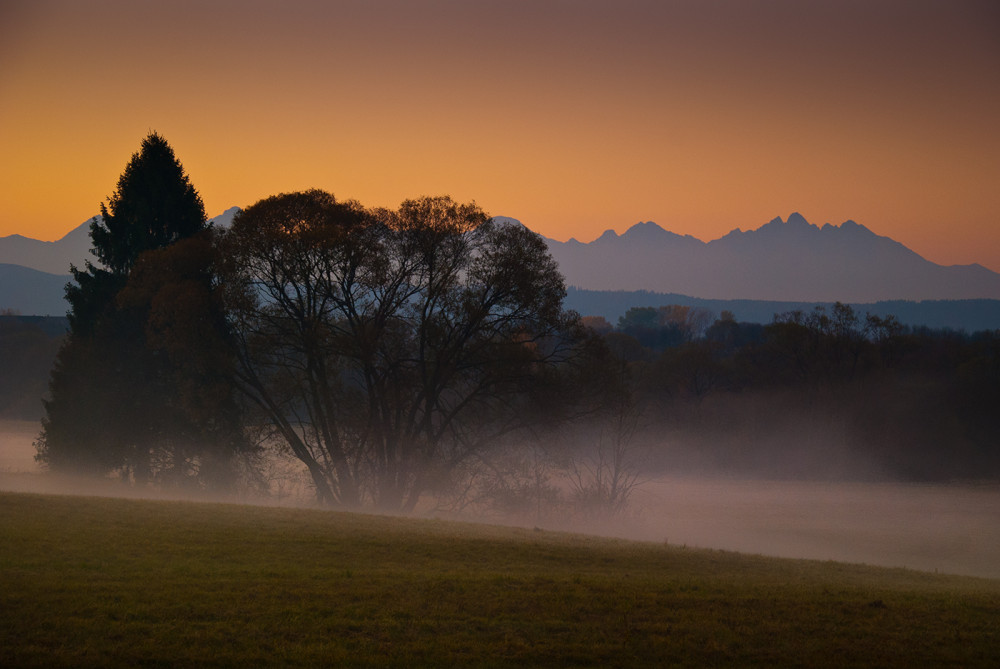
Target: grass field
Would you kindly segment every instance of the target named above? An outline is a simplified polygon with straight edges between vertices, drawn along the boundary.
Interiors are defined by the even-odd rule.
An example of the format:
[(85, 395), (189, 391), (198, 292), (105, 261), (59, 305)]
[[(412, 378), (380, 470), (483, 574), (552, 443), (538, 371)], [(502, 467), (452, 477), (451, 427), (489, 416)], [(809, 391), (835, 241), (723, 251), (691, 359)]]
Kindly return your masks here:
[(0, 493), (0, 666), (243, 666), (907, 666), (1000, 666), (1000, 581), (820, 562), (785, 560), (530, 530), (317, 511), (230, 505)]

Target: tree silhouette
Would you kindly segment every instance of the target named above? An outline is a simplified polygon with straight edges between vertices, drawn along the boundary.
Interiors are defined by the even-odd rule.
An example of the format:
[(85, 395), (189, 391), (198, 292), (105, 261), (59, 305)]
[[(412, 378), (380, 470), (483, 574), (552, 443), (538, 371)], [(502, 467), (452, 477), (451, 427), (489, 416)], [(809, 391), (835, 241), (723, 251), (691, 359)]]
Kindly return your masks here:
[(438, 197), (407, 201), (396, 211), (369, 211), (319, 190), (280, 195), (259, 202), (238, 215), (222, 241), (229, 316), (240, 345), (240, 385), (287, 447), (306, 464), (321, 502), (351, 506), (370, 502), (384, 509), (412, 510), (422, 494), (441, 484), (462, 464), (529, 420), (545, 402), (546, 371), (566, 353), (575, 318), (560, 309), (565, 290), (561, 277), (541, 238), (519, 225), (495, 224), (477, 207)]
[(203, 230), (207, 224), (203, 203), (169, 145), (159, 134), (152, 132), (143, 140), (140, 150), (132, 156), (107, 204), (100, 203), (101, 216), (93, 218), (90, 224), (92, 252), (100, 264), (96, 266), (88, 259), (83, 270), (71, 265), (70, 270), (76, 283), (66, 285), (66, 298), (71, 308), (69, 314), (71, 336), (79, 337), (92, 336), (100, 323), (114, 311), (116, 295), (124, 286), (132, 267), (143, 251), (162, 247)]
[(166, 140), (153, 131), (144, 139), (140, 151), (133, 155), (107, 204), (100, 204), (101, 216), (92, 220), (90, 228), (96, 258), (115, 276), (126, 276), (143, 251), (164, 247), (204, 229), (207, 223), (203, 203)]
[[(42, 433), (37, 443), (38, 460), (53, 470), (81, 470), (96, 473), (117, 472), (124, 477), (138, 481), (154, 479), (164, 472), (202, 475), (221, 467), (202, 468), (205, 446), (219, 441), (205, 438), (220, 421), (192, 410), (205, 402), (191, 401), (191, 360), (199, 360), (199, 353), (189, 346), (184, 356), (170, 354), (178, 338), (163, 335), (182, 329), (170, 323), (224, 323), (223, 318), (211, 309), (211, 290), (211, 243), (196, 245), (168, 256), (156, 255), (159, 250), (203, 232), (207, 226), (203, 204), (169, 145), (160, 135), (151, 132), (130, 160), (106, 206), (101, 204), (102, 216), (91, 221), (92, 251), (100, 265), (87, 261), (84, 269), (71, 268), (75, 283), (67, 286), (70, 332), (53, 368)], [(201, 358), (219, 355), (210, 347), (217, 346), (224, 329), (214, 328), (213, 335), (201, 338)], [(134, 268), (147, 265), (138, 275)]]

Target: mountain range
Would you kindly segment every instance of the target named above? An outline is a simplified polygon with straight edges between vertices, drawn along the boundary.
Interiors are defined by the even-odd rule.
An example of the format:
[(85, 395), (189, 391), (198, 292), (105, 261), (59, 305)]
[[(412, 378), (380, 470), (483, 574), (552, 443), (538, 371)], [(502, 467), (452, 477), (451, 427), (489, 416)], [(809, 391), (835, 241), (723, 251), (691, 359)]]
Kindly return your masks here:
[(899, 243), (852, 221), (817, 227), (796, 212), (784, 220), (777, 218), (753, 231), (735, 230), (711, 242), (672, 233), (651, 222), (635, 224), (620, 236), (610, 229), (590, 242), (545, 240), (570, 286), (591, 290), (632, 291), (641, 290), (688, 295), (711, 299), (726, 299), (864, 303), (888, 300), (1000, 299), (1000, 275), (980, 265), (941, 266), (929, 261)]
[[(64, 298), (65, 286), (71, 280), (70, 271), (71, 264), (82, 269), (87, 260), (95, 260), (91, 254), (90, 223), (92, 219), (88, 219), (60, 239), (52, 242), (37, 240), (16, 234), (0, 238), (0, 311), (8, 310), (25, 315), (64, 316), (69, 307)], [(237, 207), (233, 207), (218, 216), (211, 218), (210, 222), (221, 227), (228, 226), (235, 214), (241, 210)]]
[[(596, 291), (609, 291), (698, 297), (703, 300), (763, 300), (773, 302), (817, 303), (839, 301), (860, 305), (884, 301), (965, 300), (965, 308), (979, 309), (969, 300), (1000, 300), (1000, 274), (979, 265), (943, 266), (931, 262), (892, 239), (877, 234), (854, 222), (817, 227), (795, 212), (785, 220), (777, 218), (753, 231), (735, 230), (711, 242), (672, 233), (652, 222), (638, 223), (620, 235), (610, 229), (591, 242), (544, 240), (574, 292), (570, 296), (578, 300)], [(89, 220), (56, 242), (46, 242), (15, 235), (0, 238), (0, 310), (11, 309), (23, 314), (64, 315), (67, 306), (62, 298), (71, 263), (81, 268), (90, 255)], [(240, 209), (233, 207), (210, 221), (225, 228)]]

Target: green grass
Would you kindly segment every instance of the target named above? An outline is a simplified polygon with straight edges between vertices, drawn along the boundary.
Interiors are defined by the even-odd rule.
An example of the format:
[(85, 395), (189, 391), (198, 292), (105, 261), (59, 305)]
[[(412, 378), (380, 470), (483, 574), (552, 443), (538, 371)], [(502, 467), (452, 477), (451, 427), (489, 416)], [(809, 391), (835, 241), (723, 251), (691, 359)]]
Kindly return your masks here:
[(767, 666), (1000, 666), (1000, 582), (822, 562), (796, 561), (528, 530), (317, 511), (206, 504), (12, 494), (0, 494), (0, 666), (140, 667), (147, 666)]

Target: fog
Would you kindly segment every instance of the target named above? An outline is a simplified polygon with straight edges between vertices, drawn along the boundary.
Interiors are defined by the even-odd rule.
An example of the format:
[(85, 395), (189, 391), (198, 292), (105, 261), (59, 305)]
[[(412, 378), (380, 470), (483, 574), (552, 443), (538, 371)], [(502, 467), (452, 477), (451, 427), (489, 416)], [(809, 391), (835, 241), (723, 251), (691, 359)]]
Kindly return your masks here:
[[(566, 530), (693, 547), (710, 548), (785, 557), (840, 561), (1000, 579), (1000, 484), (917, 484), (872, 481), (856, 482), (771, 480), (704, 473), (648, 477), (635, 493), (627, 513), (609, 520), (578, 517), (557, 519), (553, 516), (517, 518), (491, 516), (487, 521), (534, 526), (548, 530)], [(109, 481), (92, 481), (43, 474), (35, 463), (32, 442), (38, 432), (38, 424), (26, 421), (1, 421), (0, 426), (0, 491), (180, 499), (181, 493), (132, 488)], [(307, 490), (297, 489), (281, 498), (218, 497), (194, 496), (199, 501), (218, 501), (312, 505)]]
[(622, 537), (785, 557), (840, 561), (959, 574), (1000, 578), (1000, 485), (811, 482), (712, 478), (659, 478), (645, 482), (633, 499), (634, 517), (592, 528), (598, 532)]

